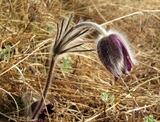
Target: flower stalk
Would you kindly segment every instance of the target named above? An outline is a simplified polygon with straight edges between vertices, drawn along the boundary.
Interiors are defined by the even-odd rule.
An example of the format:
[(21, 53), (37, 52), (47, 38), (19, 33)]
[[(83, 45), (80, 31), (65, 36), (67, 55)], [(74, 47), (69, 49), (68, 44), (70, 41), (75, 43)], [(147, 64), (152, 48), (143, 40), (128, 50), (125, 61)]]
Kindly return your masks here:
[(54, 80), (54, 75), (53, 71), (54, 73), (55, 63), (57, 58), (56, 55), (53, 54), (51, 58), (49, 70), (46, 83), (44, 87), (42, 97), (36, 107), (34, 111), (33, 112), (32, 119), (33, 119), (37, 118), (43, 106), (44, 102), (45, 98), (46, 99), (48, 91), (51, 85), (53, 80)]
[(101, 34), (103, 35), (101, 36), (106, 36), (107, 35), (107, 31), (104, 29), (106, 28), (104, 28), (100, 25), (96, 23), (92, 22), (80, 22), (82, 23), (78, 23), (77, 26), (78, 27), (85, 27), (92, 28), (97, 31)]

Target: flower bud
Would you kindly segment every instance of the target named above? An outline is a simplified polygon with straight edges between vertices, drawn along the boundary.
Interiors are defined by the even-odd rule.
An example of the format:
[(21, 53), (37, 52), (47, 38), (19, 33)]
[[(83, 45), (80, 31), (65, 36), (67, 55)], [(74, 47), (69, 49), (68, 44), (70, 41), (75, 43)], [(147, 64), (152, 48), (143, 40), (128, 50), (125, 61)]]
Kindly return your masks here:
[(117, 78), (121, 77), (122, 74), (128, 74), (129, 70), (130, 72), (135, 62), (134, 57), (132, 55), (131, 51), (129, 47), (129, 45), (125, 40), (119, 33), (113, 32), (109, 32), (107, 36), (103, 37), (98, 41), (97, 48), (97, 52), (100, 59), (103, 64), (106, 68), (107, 69)]

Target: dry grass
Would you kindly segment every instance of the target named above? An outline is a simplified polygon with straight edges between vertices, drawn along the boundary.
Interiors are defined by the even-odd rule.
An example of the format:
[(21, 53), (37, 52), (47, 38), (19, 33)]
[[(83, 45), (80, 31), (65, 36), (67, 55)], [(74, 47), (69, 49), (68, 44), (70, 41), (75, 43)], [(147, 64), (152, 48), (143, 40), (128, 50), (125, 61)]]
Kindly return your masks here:
[[(19, 121), (25, 120), (24, 113), (24, 105), (22, 98), (26, 92), (32, 91), (34, 93), (40, 93), (42, 89), (46, 79), (48, 69), (48, 65), (50, 46), (56, 32), (56, 23), (63, 17), (67, 17), (70, 13), (74, 13), (74, 24), (80, 20), (88, 20), (102, 24), (108, 28), (113, 28), (125, 33), (133, 46), (138, 61), (138, 65), (133, 70), (130, 75), (123, 78), (115, 82), (110, 73), (106, 71), (97, 58), (96, 53), (85, 53), (68, 55), (72, 70), (70, 70), (66, 73), (62, 68), (63, 60), (59, 61), (56, 67), (56, 78), (49, 93), (48, 99), (54, 104), (55, 112), (49, 121), (60, 122), (73, 122), (77, 121), (92, 122), (143, 122), (144, 117), (151, 115), (158, 121), (160, 121), (160, 38), (160, 1), (158, 0), (103, 0), (48, 0), (0, 0), (0, 44), (1, 52), (4, 51), (4, 55), (0, 57), (0, 115), (1, 113), (0, 120), (3, 122), (12, 119)], [(105, 105), (100, 96), (104, 92), (108, 92), (112, 96), (114, 96), (114, 100), (106, 103)], [(85, 40), (93, 41), (92, 36), (82, 38)], [(16, 105), (17, 104), (20, 110), (18, 116)], [(106, 109), (104, 113), (104, 105)], [(17, 103), (15, 105), (14, 99)]]

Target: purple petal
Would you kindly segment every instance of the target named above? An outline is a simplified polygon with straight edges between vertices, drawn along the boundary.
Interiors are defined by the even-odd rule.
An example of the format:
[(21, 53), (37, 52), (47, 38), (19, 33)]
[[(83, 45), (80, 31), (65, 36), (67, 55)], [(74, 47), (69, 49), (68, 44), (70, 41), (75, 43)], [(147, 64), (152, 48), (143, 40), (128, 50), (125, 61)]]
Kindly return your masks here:
[(106, 68), (107, 69), (116, 77), (114, 78), (119, 78), (123, 73), (126, 74), (132, 69), (133, 65), (135, 62), (134, 58), (131, 52), (128, 44), (125, 40), (120, 34), (115, 32), (109, 31), (108, 33), (109, 35), (105, 37), (104, 37), (100, 40), (99, 41), (97, 45), (97, 52), (100, 59), (103, 64)]
[(122, 45), (122, 49), (124, 60), (124, 65), (127, 71), (131, 71), (132, 66), (132, 62), (129, 55), (128, 54), (128, 53), (125, 47), (123, 46)]
[(119, 40), (116, 35), (112, 34), (111, 35), (104, 37), (98, 42), (97, 47), (97, 52), (100, 59), (103, 64), (110, 72), (114, 74), (115, 77), (117, 77), (121, 76), (122, 72), (121, 66), (120, 65), (122, 64), (120, 64), (123, 58), (123, 56), (121, 44)]
[(127, 48), (124, 44), (123, 41), (120, 41), (120, 42), (122, 49), (123, 56), (124, 64), (124, 69), (126, 74), (128, 71), (131, 71), (133, 64), (133, 63), (129, 54), (129, 50)]

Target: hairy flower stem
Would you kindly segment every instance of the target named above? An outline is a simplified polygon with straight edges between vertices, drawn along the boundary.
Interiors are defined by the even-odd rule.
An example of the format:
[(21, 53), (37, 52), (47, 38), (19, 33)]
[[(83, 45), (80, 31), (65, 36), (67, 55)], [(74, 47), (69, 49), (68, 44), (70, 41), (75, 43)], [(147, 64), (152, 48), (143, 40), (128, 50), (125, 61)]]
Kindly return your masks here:
[(54, 79), (54, 72), (53, 74), (54, 70), (55, 64), (57, 57), (57, 56), (53, 54), (50, 62), (49, 70), (46, 84), (45, 85), (43, 90), (42, 97), (40, 100), (41, 101), (37, 104), (36, 108), (33, 113), (32, 118), (32, 119), (36, 119), (40, 112), (43, 106), (44, 102), (45, 98), (46, 100), (48, 90), (49, 90), (50, 85), (51, 87), (52, 82)]
[(95, 29), (97, 31), (104, 36), (108, 35), (107, 34), (107, 31), (104, 29), (106, 28), (104, 28), (98, 24), (93, 22), (82, 22), (78, 24), (77, 27), (87, 27)]

